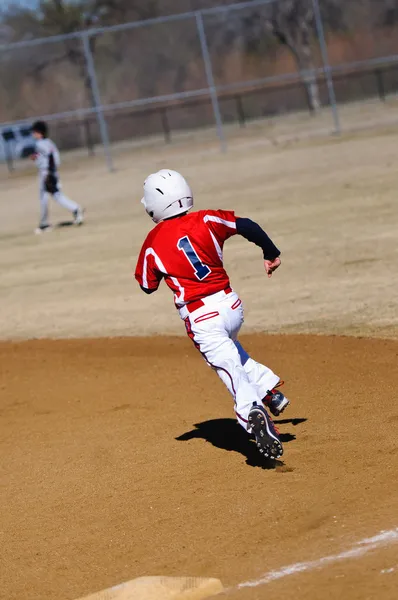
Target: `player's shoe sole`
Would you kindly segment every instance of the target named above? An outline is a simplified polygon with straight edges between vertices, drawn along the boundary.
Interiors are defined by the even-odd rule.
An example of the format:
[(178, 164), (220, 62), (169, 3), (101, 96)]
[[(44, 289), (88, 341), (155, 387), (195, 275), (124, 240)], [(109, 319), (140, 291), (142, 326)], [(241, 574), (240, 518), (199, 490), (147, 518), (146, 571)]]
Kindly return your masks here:
[(263, 407), (254, 403), (249, 413), (248, 421), (256, 440), (256, 444), (261, 454), (265, 457), (274, 460), (280, 458), (283, 454), (283, 447), (278, 435), (276, 428), (271, 418)]

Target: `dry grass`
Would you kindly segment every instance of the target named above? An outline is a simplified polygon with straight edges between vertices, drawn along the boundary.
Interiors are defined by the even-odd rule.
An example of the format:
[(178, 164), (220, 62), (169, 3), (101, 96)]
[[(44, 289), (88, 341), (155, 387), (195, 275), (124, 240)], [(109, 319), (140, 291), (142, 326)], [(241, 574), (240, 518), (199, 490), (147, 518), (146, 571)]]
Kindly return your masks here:
[[(65, 192), (87, 207), (87, 224), (82, 228), (64, 228), (38, 238), (32, 234), (38, 214), (36, 177), (29, 172), (0, 180), (0, 338), (130, 335), (157, 333), (184, 333), (172, 304), (171, 294), (164, 287), (153, 297), (144, 297), (130, 276), (141, 244), (151, 224), (139, 203), (143, 179), (151, 171), (167, 166), (180, 170), (187, 176), (195, 192), (197, 208), (229, 208), (258, 220), (270, 234), (283, 252), (283, 266), (270, 282), (263, 275), (260, 250), (238, 237), (227, 242), (225, 256), (232, 283), (245, 302), (247, 329), (253, 331), (330, 333), (398, 337), (396, 302), (398, 292), (398, 222), (396, 153), (398, 133), (389, 129), (346, 135), (339, 139), (322, 136), (304, 139), (309, 131), (304, 115), (277, 121), (253, 124), (238, 136), (231, 128), (229, 153), (221, 156), (216, 142), (205, 133), (192, 145), (188, 135), (173, 147), (156, 146), (120, 151), (117, 156), (117, 174), (107, 174), (101, 157), (93, 159), (67, 157), (62, 173)], [(376, 126), (384, 123), (375, 104), (370, 113)], [(66, 217), (57, 207), (53, 208), (53, 221)], [(353, 130), (358, 116), (353, 107), (347, 107), (351, 112)], [(330, 127), (330, 114), (323, 114), (325, 128)], [(294, 136), (298, 141), (283, 141)]]

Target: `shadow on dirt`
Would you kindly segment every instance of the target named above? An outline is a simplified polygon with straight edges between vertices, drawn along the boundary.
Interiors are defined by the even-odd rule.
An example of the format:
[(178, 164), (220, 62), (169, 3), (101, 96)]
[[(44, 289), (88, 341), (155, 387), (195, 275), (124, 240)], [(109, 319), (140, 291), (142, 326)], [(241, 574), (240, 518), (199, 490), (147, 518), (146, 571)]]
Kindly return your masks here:
[[(278, 461), (266, 460), (261, 455), (256, 447), (253, 437), (248, 435), (238, 423), (233, 419), (225, 418), (223, 419), (215, 419), (196, 424), (194, 429), (175, 438), (178, 441), (188, 441), (194, 439), (203, 439), (218, 448), (225, 450), (242, 454), (246, 459), (246, 464), (253, 467), (258, 467), (264, 469), (273, 469), (279, 466), (283, 466), (283, 461)], [(286, 424), (290, 423), (295, 426), (306, 421), (306, 419), (283, 419), (275, 421), (276, 424)], [(281, 441), (285, 444), (296, 439), (295, 435), (288, 433), (280, 433)]]
[(57, 223), (55, 226), (57, 228), (71, 227), (75, 225), (74, 221), (72, 220), (68, 220), (66, 221), (62, 221)]
[(296, 426), (303, 423), (307, 421), (307, 419), (306, 418), (302, 418), (282, 419), (278, 419), (273, 418), (275, 424), (279, 425), (286, 424), (291, 424), (294, 426)]

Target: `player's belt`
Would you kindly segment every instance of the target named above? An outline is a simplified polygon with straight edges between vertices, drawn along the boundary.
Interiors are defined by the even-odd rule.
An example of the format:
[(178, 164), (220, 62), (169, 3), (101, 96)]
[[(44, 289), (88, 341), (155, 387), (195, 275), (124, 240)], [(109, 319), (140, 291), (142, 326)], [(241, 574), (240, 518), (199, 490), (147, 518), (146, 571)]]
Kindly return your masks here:
[[(185, 307), (189, 313), (191, 313), (205, 305), (205, 302), (202, 300), (197, 300), (186, 304)], [(233, 291), (231, 287), (227, 286), (223, 291), (227, 294), (231, 293)]]

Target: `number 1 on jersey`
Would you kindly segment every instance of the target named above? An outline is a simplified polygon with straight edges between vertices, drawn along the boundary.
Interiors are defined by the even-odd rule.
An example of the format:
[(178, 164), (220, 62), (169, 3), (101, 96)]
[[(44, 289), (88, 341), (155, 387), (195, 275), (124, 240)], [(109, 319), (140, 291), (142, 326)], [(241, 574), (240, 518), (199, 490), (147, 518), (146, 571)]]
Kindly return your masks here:
[(211, 271), (209, 267), (201, 262), (195, 250), (194, 249), (188, 236), (179, 239), (177, 246), (179, 250), (183, 251), (187, 259), (192, 266), (194, 270), (195, 275), (199, 280), (203, 280), (209, 275)]

